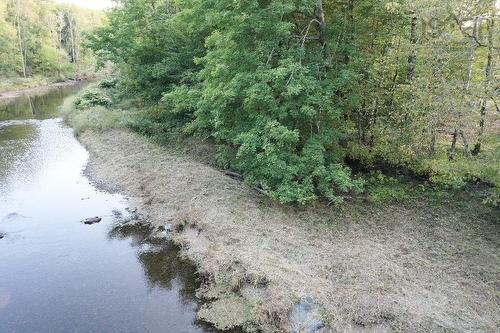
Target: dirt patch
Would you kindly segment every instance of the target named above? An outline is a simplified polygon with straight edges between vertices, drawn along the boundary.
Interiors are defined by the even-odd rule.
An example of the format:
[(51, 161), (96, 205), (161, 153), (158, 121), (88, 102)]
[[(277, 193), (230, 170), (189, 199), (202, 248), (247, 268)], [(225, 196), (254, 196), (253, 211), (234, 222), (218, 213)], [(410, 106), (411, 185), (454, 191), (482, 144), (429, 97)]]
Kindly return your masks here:
[(327, 327), (323, 331), (381, 332), (392, 331), (416, 332), (443, 331), (495, 332), (500, 330), (500, 224), (494, 213), (450, 208), (457, 203), (448, 203), (433, 209), (420, 201), (409, 207), (398, 205), (374, 205), (366, 203), (348, 203), (340, 207), (328, 207), (322, 204), (305, 210), (280, 206), (207, 165), (127, 131), (113, 130), (105, 133), (85, 132), (79, 138), (91, 153), (87, 172), (97, 181), (122, 190), (142, 201), (142, 209), (155, 225), (175, 224), (177, 232), (173, 238), (182, 247), (182, 254), (192, 260), (207, 280), (197, 294), (209, 302), (202, 310), (201, 316), (212, 321), (219, 327), (241, 326), (248, 330), (259, 328), (265, 332), (290, 331), (293, 325), (289, 319), (295, 305), (303, 298), (313, 298)]
[(74, 85), (81, 83), (83, 81), (77, 80), (65, 80), (67, 81), (53, 83), (51, 84), (41, 86), (25, 88), (20, 89), (11, 91), (0, 92), (0, 100), (5, 99), (17, 98), (18, 97), (29, 94), (42, 94), (48, 91), (57, 87), (62, 87)]

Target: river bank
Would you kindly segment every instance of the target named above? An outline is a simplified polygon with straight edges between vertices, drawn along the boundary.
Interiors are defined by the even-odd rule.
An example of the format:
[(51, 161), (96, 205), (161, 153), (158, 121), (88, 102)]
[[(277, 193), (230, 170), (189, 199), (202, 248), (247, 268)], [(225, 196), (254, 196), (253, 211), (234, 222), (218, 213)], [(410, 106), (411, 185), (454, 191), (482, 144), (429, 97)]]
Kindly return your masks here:
[(311, 328), (312, 323), (323, 331), (463, 331), (486, 332), (497, 330), (500, 316), (498, 293), (500, 230), (494, 213), (472, 207), (457, 209), (454, 202), (443, 203), (441, 207), (429, 206), (424, 202), (415, 202), (411, 205), (376, 205), (361, 202), (347, 203), (341, 207), (328, 207), (322, 204), (306, 209), (280, 206), (189, 154), (181, 154), (173, 147), (160, 146), (128, 130), (114, 129), (99, 132), (87, 130), (78, 136), (91, 154), (87, 171), (92, 179), (136, 198), (150, 221), (157, 227), (172, 225), (175, 230), (173, 240), (181, 246), (182, 255), (194, 262), (205, 279), (205, 284), (196, 294), (208, 302), (199, 312), (200, 317), (223, 329), (238, 326), (250, 330), (258, 328), (265, 332), (292, 331), (302, 325)]
[(4, 91), (0, 91), (0, 100), (10, 99), (30, 94), (42, 94), (50, 91), (54, 89), (54, 88), (72, 86), (83, 82), (86, 80), (70, 80), (72, 79), (59, 82), (50, 82), (46, 81), (33, 83), (34, 86), (21, 87), (13, 90), (11, 86)]

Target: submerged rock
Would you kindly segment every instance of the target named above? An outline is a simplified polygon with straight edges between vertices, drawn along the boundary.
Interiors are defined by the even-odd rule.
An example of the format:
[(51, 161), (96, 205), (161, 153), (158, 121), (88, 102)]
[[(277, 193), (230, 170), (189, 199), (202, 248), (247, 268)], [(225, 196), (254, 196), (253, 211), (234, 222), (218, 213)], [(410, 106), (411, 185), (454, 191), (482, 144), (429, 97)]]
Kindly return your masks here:
[(313, 297), (307, 297), (303, 299), (293, 308), (290, 318), (292, 325), (292, 333), (312, 333), (321, 332), (325, 325), (321, 319), (318, 309), (317, 305), (315, 305)]
[(0, 239), (3, 239), (6, 235), (4, 233), (0, 232)]
[(4, 222), (11, 222), (19, 219), (26, 218), (26, 217), (16, 212), (11, 212), (13, 213), (10, 213), (4, 217), (3, 217), (1, 221)]
[(95, 216), (97, 217), (86, 218), (88, 219), (83, 220), (83, 223), (89, 225), (96, 224), (94, 223), (99, 223), (102, 219), (102, 218)]

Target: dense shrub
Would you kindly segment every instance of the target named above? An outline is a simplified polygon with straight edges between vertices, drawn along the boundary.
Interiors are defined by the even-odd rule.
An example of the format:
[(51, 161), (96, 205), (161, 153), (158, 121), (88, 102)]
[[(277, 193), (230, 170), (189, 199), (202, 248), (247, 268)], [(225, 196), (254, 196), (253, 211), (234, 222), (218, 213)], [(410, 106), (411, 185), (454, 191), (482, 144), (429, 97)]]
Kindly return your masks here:
[(86, 89), (74, 102), (76, 109), (86, 109), (95, 106), (102, 106), (106, 107), (111, 105), (111, 99), (107, 96), (105, 94), (102, 90), (94, 89)]
[[(158, 0), (153, 7), (146, 1), (117, 0), (120, 5), (110, 10), (108, 24), (89, 36), (89, 44), (102, 63), (112, 61), (118, 66), (122, 77), (117, 88), (123, 95), (141, 99), (142, 104), (159, 106), (135, 126), (143, 133), (154, 131), (164, 134), (175, 128), (177, 132), (212, 139), (219, 147), (219, 165), (242, 172), (248, 185), (259, 187), (281, 202), (304, 204), (318, 198), (339, 202), (346, 193), (359, 192), (363, 186), (345, 162), (346, 158), (358, 161), (367, 168), (382, 164), (424, 175), (433, 183), (461, 189), (465, 184), (479, 180), (489, 184), (500, 185), (498, 164), (499, 139), (494, 130), (498, 115), (493, 109), (496, 77), (492, 62), (497, 41), (492, 20), (497, 10), (492, 0), (481, 5), (452, 0), (409, 3), (394, 1), (350, 1), (286, 0), (264, 1), (191, 0), (181, 1)], [(384, 187), (373, 197), (398, 199), (403, 197), (388, 179), (378, 179)], [(450, 10), (457, 22), (449, 26)], [(475, 106), (477, 100), (482, 100), (481, 108)]]
[(107, 89), (111, 88), (115, 88), (118, 82), (119, 81), (115, 78), (107, 78), (109, 79), (104, 79), (99, 82), (98, 85), (99, 88)]

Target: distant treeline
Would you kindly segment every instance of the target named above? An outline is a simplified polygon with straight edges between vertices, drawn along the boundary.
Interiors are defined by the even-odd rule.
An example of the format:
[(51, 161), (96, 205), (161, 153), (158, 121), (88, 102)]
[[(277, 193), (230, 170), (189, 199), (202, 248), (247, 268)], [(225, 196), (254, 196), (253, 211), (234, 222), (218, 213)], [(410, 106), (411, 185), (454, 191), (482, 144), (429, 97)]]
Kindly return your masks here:
[[(218, 145), (218, 161), (223, 167), (241, 172), (249, 185), (258, 187), (283, 202), (305, 203), (319, 197), (338, 202), (345, 193), (362, 191), (364, 179), (352, 174), (351, 167), (355, 164), (367, 170), (382, 165), (408, 170), (436, 183), (459, 187), (470, 181), (482, 181), (493, 185), (489, 202), (498, 200), (500, 141), (498, 66), (499, 55), (498, 10), (494, 0), (322, 0), (184, 0), (119, 0), (109, 15), (109, 21), (92, 35), (89, 43), (101, 63), (111, 61), (117, 65), (121, 74), (120, 90), (154, 105), (144, 119), (163, 131), (180, 130), (186, 134), (197, 134), (213, 138)], [(70, 49), (67, 42), (63, 48), (68, 56)]]
[(90, 64), (92, 59), (92, 54), (81, 47), (84, 33), (99, 26), (103, 18), (103, 14), (99, 12), (68, 5), (58, 4), (52, 1), (24, 0), (0, 0), (0, 77), (29, 77), (35, 75), (57, 78), (62, 78), (70, 73), (74, 73)]

